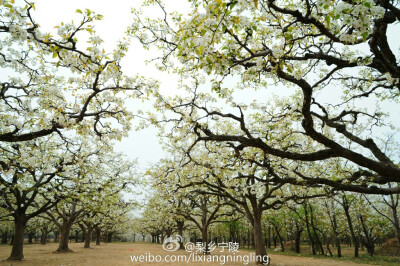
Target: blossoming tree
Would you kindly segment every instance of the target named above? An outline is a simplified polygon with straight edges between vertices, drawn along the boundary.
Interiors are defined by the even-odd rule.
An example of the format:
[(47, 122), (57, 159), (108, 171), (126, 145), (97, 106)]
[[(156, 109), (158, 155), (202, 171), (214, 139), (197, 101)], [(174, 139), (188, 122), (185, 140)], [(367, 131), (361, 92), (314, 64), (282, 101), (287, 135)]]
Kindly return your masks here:
[[(0, 34), (2, 40), (0, 44), (0, 65), (3, 71), (0, 81), (0, 142), (14, 142), (30, 140), (57, 132), (61, 133), (73, 128), (78, 134), (87, 134), (91, 131), (100, 137), (118, 139), (122, 137), (130, 127), (131, 114), (124, 106), (123, 101), (129, 97), (137, 97), (141, 96), (146, 86), (145, 82), (140, 76), (132, 77), (125, 76), (121, 71), (120, 60), (125, 54), (128, 45), (128, 41), (120, 41), (116, 49), (112, 52), (108, 52), (101, 48), (102, 39), (94, 31), (93, 24), (103, 17), (87, 9), (83, 11), (78, 9), (77, 12), (82, 14), (82, 19), (78, 24), (62, 22), (56, 26), (57, 32), (53, 33), (43, 32), (33, 16), (34, 4), (22, 1), (7, 0), (1, 1), (0, 18)], [(83, 38), (89, 41), (85, 44), (78, 41)]]
[[(322, 0), (290, 1), (268, 0), (227, 0), (209, 1), (198, 0), (189, 2), (191, 11), (186, 15), (175, 14), (152, 20), (143, 19), (139, 10), (130, 31), (147, 47), (156, 45), (162, 52), (160, 68), (172, 70), (181, 75), (183, 79), (204, 77), (214, 85), (202, 84), (236, 107), (236, 111), (223, 110), (211, 106), (209, 97), (205, 102), (199, 103), (199, 93), (190, 101), (183, 100), (165, 104), (165, 109), (173, 110), (197, 134), (196, 143), (211, 142), (227, 142), (236, 153), (253, 147), (271, 156), (299, 162), (316, 163), (334, 160), (341, 157), (341, 162), (353, 168), (337, 180), (325, 177), (316, 178), (300, 173), (310, 182), (316, 182), (342, 189), (365, 193), (399, 193), (400, 187), (389, 187), (387, 183), (400, 181), (400, 170), (397, 164), (398, 157), (387, 152), (382, 137), (385, 133), (391, 134), (397, 130), (390, 125), (393, 118), (373, 106), (376, 101), (395, 108), (400, 85), (399, 56), (392, 38), (400, 16), (398, 1), (326, 1)], [(241, 89), (251, 98), (253, 88), (263, 92), (261, 97), (268, 98), (270, 89), (275, 87), (293, 96), (286, 99), (277, 96), (273, 102), (280, 104), (269, 105), (254, 97), (254, 104), (241, 105), (234, 101), (234, 93)], [(230, 121), (231, 128), (218, 127), (217, 119)], [(154, 3), (165, 9), (160, 1), (148, 1)]]

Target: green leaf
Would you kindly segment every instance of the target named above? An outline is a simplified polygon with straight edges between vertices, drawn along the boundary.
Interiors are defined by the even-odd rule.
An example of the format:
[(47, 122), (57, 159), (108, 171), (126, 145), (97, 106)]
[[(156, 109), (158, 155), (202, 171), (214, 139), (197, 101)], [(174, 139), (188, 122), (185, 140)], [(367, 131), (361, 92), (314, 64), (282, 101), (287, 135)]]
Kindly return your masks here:
[(368, 34), (368, 32), (364, 32), (362, 35), (364, 41), (366, 41)]
[(81, 13), (83, 13), (81, 9), (77, 9), (76, 12), (77, 13), (83, 14)]
[(371, 3), (366, 1), (365, 3), (364, 1), (364, 5), (369, 8), (371, 8)]

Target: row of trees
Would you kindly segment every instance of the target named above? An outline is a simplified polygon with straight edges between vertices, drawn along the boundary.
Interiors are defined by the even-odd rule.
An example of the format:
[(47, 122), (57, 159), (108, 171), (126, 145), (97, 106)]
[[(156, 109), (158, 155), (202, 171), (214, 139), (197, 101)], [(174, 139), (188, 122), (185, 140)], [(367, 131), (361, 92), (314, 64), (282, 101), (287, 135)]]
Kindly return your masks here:
[[(25, 231), (25, 237), (28, 244), (39, 243), (44, 245), (51, 241), (60, 245), (55, 252), (58, 253), (72, 252), (68, 245), (71, 241), (84, 243), (84, 248), (90, 248), (90, 241), (95, 241), (98, 246), (101, 241), (110, 242), (114, 240), (123, 241), (128, 241), (131, 228), (129, 222), (133, 218), (127, 212), (132, 211), (133, 207), (131, 203), (121, 201), (111, 209), (104, 208), (97, 213), (93, 211), (81, 209), (80, 205), (75, 203), (70, 206), (72, 210), (68, 213), (64, 212), (59, 216), (57, 208), (53, 210), (48, 211), (44, 214), (34, 217), (28, 221)], [(13, 245), (15, 237), (13, 223), (7, 219), (3, 219), (0, 228), (0, 235), (1, 243)], [(74, 217), (70, 214), (76, 213), (76, 208), (78, 208), (78, 213), (83, 213), (74, 220), (71, 226), (66, 226), (62, 224), (64, 222), (63, 218)]]
[(162, 242), (165, 238), (175, 234), (183, 235), (185, 228), (194, 241), (200, 238), (207, 250), (210, 241), (218, 242), (222, 239), (249, 244), (250, 238), (245, 231), (240, 237), (231, 232), (228, 236), (218, 233), (218, 223), (233, 224), (238, 221), (252, 228), (251, 239), (257, 254), (266, 254), (266, 247), (271, 245), (271, 240), (284, 251), (286, 241), (293, 240), (292, 247), (296, 252), (300, 252), (300, 241), (310, 244), (312, 254), (332, 254), (331, 245), (337, 249), (336, 255), (341, 257), (341, 243), (354, 245), (354, 256), (359, 257), (359, 247), (366, 247), (369, 255), (373, 257), (376, 243), (382, 243), (390, 238), (396, 237), (400, 243), (399, 226), (399, 194), (391, 195), (373, 195), (333, 190), (322, 186), (306, 187), (276, 180), (279, 176), (274, 172), (265, 170), (256, 165), (249, 164), (234, 157), (225, 164), (220, 153), (218, 163), (211, 168), (210, 161), (212, 152), (208, 145), (208, 157), (204, 157), (205, 166), (198, 161), (181, 164), (178, 162), (164, 161), (148, 172), (155, 195), (148, 203), (142, 219), (137, 221), (137, 232), (145, 233)]
[[(13, 232), (13, 246), (9, 260), (23, 260), (23, 246), (26, 233), (31, 232), (37, 223), (46, 224), (42, 229), (46, 231), (51, 226), (60, 236), (58, 252), (68, 252), (69, 235), (73, 226), (79, 226), (85, 237), (85, 247), (89, 247), (92, 232), (113, 231), (126, 218), (126, 214), (132, 207), (132, 202), (126, 200), (123, 193), (130, 193), (135, 181), (134, 162), (113, 151), (113, 141), (127, 135), (133, 115), (124, 105), (125, 100), (140, 97), (152, 83), (144, 81), (141, 76), (131, 77), (122, 74), (120, 63), (126, 52), (128, 41), (121, 40), (113, 51), (108, 52), (101, 48), (102, 39), (96, 35), (93, 23), (103, 18), (90, 10), (76, 10), (82, 15), (79, 23), (63, 22), (55, 26), (55, 32), (43, 32), (34, 18), (35, 5), (26, 1), (5, 0), (0, 2), (0, 65), (2, 72), (0, 83), (0, 208), (3, 234)], [(13, 229), (9, 229), (9, 223), (13, 223)]]
[[(81, 227), (87, 241), (91, 239), (92, 232), (100, 226), (106, 226), (118, 221), (119, 217), (131, 209), (131, 203), (125, 201), (122, 192), (129, 193), (136, 182), (133, 178), (135, 174), (134, 169), (134, 164), (125, 159), (123, 155), (112, 152), (111, 148), (103, 144), (97, 146), (95, 142), (89, 142), (89, 136), (80, 141), (76, 138), (65, 143), (57, 134), (32, 141), (26, 141), (24, 145), (12, 144), (9, 150), (2, 153), (2, 162), (4, 166), (1, 176), (2, 184), (2, 196), (1, 200), (2, 214), (2, 220), (12, 220), (14, 224), (14, 236), (13, 247), (10, 259), (23, 259), (22, 248), (27, 227), (32, 219), (39, 217), (46, 219), (56, 227), (60, 233), (60, 245), (58, 251), (62, 252), (69, 251), (68, 244), (71, 227), (76, 223)], [(85, 246), (88, 246), (90, 242), (86, 242)]]
[[(266, 248), (275, 248), (281, 251), (290, 250), (299, 253), (301, 252), (301, 244), (306, 244), (310, 247), (305, 251), (315, 255), (317, 254), (341, 257), (343, 245), (353, 247), (353, 253), (355, 257), (359, 256), (361, 248), (366, 250), (368, 255), (373, 256), (377, 245), (381, 245), (388, 240), (397, 236), (393, 212), (390, 206), (383, 204), (380, 196), (369, 196), (351, 193), (342, 193), (338, 195), (288, 203), (278, 208), (264, 211), (261, 220), (262, 234), (260, 235)], [(237, 242), (241, 248), (255, 248), (256, 238), (252, 224), (247, 217), (243, 216), (240, 209), (233, 212), (231, 203), (220, 200), (221, 206), (217, 213), (213, 215), (212, 203), (208, 204), (210, 208), (207, 212), (187, 198), (180, 206), (188, 205), (186, 211), (181, 210), (177, 211), (171, 200), (166, 201), (157, 195), (150, 200), (163, 203), (162, 213), (148, 206), (142, 219), (135, 220), (136, 232), (152, 236), (151, 241), (155, 243), (162, 243), (166, 238), (177, 234), (189, 237), (188, 241), (210, 243)], [(203, 228), (204, 215), (209, 219), (209, 223)], [(207, 244), (203, 252), (208, 253)], [(372, 206), (371, 200), (376, 200)], [(199, 194), (197, 198), (203, 198)], [(196, 193), (192, 191), (192, 195)]]

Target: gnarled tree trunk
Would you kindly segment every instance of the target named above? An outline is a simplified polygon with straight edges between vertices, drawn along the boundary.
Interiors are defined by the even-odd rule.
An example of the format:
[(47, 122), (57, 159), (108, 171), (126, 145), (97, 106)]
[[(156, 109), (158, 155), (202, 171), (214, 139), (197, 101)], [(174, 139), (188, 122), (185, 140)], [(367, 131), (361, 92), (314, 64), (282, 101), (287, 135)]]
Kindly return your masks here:
[(44, 226), (41, 231), (42, 231), (41, 237), (41, 241), (39, 242), (43, 245), (46, 245), (47, 244), (48, 232), (48, 227), (46, 226)]
[(12, 245), (12, 249), (11, 254), (8, 260), (21, 260), (24, 258), (23, 251), (24, 236), (25, 234), (26, 225), (27, 219), (26, 221), (25, 215), (14, 216), (14, 237)]
[(99, 227), (97, 226), (95, 227), (96, 241), (96, 245), (100, 245), (101, 231)]
[(295, 235), (295, 251), (296, 253), (300, 253), (300, 248), (301, 234), (303, 230), (303, 229), (296, 220), (295, 224), (296, 228)]
[(255, 213), (253, 221), (253, 230), (254, 242), (257, 264), (264, 264), (266, 263), (267, 255), (266, 248), (265, 248), (263, 235), (261, 221), (261, 211), (254, 211)]
[(182, 220), (177, 220), (176, 222), (177, 226), (178, 234), (181, 238), (179, 240), (179, 249), (184, 249), (183, 240), (182, 238), (183, 236), (184, 221)]
[(72, 223), (70, 223), (66, 222), (61, 225), (60, 231), (60, 235), (59, 246), (57, 250), (57, 252), (72, 252), (69, 248), (69, 238), (70, 232), (72, 225)]
[(34, 232), (30, 231), (32, 232), (29, 232), (28, 237), (28, 243), (31, 244), (33, 243)]
[(89, 223), (85, 223), (85, 225), (80, 224), (80, 226), (83, 232), (84, 236), (84, 248), (90, 248), (91, 238), (92, 240), (92, 234), (94, 227)]

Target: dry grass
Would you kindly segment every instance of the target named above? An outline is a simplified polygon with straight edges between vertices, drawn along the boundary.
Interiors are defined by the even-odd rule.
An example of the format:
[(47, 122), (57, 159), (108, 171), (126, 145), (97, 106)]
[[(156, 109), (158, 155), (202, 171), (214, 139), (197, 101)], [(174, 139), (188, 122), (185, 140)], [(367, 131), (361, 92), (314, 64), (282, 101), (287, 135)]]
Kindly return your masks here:
[[(160, 245), (141, 243), (103, 243), (99, 246), (94, 245), (89, 249), (83, 249), (83, 243), (71, 243), (70, 248), (75, 252), (71, 253), (57, 254), (52, 253), (57, 249), (57, 244), (51, 243), (45, 245), (35, 244), (25, 245), (24, 250), (25, 260), (20, 262), (12, 262), (4, 261), (12, 251), (10, 245), (0, 245), (0, 265), (28, 266), (29, 265), (39, 266), (46, 265), (100, 265), (105, 266), (109, 265), (113, 266), (136, 265), (148, 265), (150, 264), (164, 266), (168, 266), (179, 265), (177, 266), (190, 265), (202, 266), (211, 265), (221, 265), (220, 262), (209, 263), (205, 262), (192, 263), (188, 264), (183, 262), (179, 263), (150, 263), (132, 262), (130, 256), (133, 255), (144, 255), (149, 254), (165, 256), (166, 255), (186, 255), (190, 254), (183, 250), (181, 251), (170, 252), (164, 251)], [(352, 265), (363, 265), (354, 263), (330, 259), (322, 259), (303, 257), (297, 257), (271, 254), (272, 265), (294, 265), (327, 266)], [(250, 252), (242, 250), (237, 254), (249, 256)], [(243, 265), (242, 261), (234, 263), (229, 262), (224, 265)], [(215, 250), (213, 254), (217, 254), (220, 252)], [(253, 262), (248, 265), (255, 265)], [(226, 252), (226, 255), (231, 254)]]

